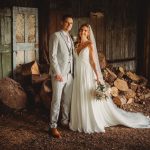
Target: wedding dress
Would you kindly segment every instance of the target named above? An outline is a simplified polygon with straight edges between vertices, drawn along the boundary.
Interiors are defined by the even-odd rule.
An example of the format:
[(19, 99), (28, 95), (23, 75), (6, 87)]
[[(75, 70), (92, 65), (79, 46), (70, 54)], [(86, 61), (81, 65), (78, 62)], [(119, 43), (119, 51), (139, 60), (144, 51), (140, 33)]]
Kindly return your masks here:
[(74, 52), (75, 59), (74, 78), (73, 89), (71, 107), (70, 121), (69, 125), (71, 130), (76, 131), (88, 133), (99, 132), (105, 132), (105, 127), (113, 126), (118, 125), (122, 125), (133, 128), (150, 128), (150, 119), (142, 114), (140, 113), (134, 113), (125, 111), (117, 107), (113, 102), (111, 97), (108, 97), (107, 100), (96, 100), (93, 94), (93, 93), (95, 89), (95, 84), (96, 84), (93, 70), (90, 63), (89, 56), (89, 48), (87, 47), (83, 49), (82, 49), (78, 55), (77, 52)]

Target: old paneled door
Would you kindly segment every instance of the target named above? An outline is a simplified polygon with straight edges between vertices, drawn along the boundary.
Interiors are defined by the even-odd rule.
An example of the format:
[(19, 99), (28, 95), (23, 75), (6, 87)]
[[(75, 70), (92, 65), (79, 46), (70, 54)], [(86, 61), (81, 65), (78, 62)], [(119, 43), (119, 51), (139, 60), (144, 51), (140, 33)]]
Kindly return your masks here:
[(37, 60), (38, 62), (39, 57), (38, 38), (38, 12), (37, 8), (33, 8), (17, 7), (13, 7), (13, 69), (14, 69), (20, 64), (22, 64), (30, 62), (34, 60)]
[(12, 53), (11, 48), (11, 10), (9, 9), (0, 9), (0, 79), (10, 75), (11, 71), (12, 71), (11, 60), (11, 51)]

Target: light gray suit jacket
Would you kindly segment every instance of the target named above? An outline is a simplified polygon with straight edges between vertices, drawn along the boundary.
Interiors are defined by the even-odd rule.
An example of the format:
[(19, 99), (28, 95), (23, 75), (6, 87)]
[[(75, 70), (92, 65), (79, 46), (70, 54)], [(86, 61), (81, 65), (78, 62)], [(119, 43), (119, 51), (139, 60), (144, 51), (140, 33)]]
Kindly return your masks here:
[(50, 66), (50, 74), (53, 76), (57, 74), (60, 74), (64, 76), (68, 73), (70, 72), (73, 73), (73, 53), (74, 45), (72, 39), (71, 40), (71, 48), (69, 48), (66, 37), (65, 36), (62, 30), (57, 32), (56, 32), (50, 37), (49, 46), (49, 50)]

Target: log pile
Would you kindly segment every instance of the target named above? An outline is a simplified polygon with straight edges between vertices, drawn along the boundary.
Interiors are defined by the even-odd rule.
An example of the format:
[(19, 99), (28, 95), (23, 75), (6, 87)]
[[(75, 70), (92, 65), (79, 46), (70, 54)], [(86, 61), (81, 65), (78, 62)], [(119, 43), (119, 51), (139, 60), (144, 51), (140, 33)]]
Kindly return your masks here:
[(139, 76), (133, 72), (129, 71), (127, 71), (122, 67), (115, 67), (109, 66), (105, 68), (104, 68), (102, 72), (103, 72), (104, 79), (111, 87), (111, 94), (114, 102), (117, 106), (121, 107), (125, 104), (129, 104), (135, 102), (142, 102), (142, 100), (150, 98), (150, 89), (148, 88), (147, 87), (147, 79), (141, 76)]
[(15, 80), (9, 78), (5, 78), (1, 80), (0, 81), (0, 102), (4, 104), (6, 106), (10, 108), (17, 109), (22, 109), (28, 106), (31, 107), (42, 103), (46, 108), (50, 109), (50, 105), (52, 94), (51, 81), (49, 75), (49, 66), (47, 65), (39, 65), (36, 61), (32, 61), (32, 62), (20, 65), (17, 67), (14, 73), (14, 78)]
[[(45, 80), (46, 82), (49, 78), (49, 73), (48, 75), (49, 67), (48, 65), (41, 65), (36, 62), (37, 61), (32, 61), (32, 62), (18, 66), (15, 71), (15, 80), (20, 83), (25, 90), (28, 96), (29, 102), (30, 100), (29, 105), (40, 103), (42, 98), (41, 97), (45, 94), (46, 96), (47, 92), (46, 90), (45, 92), (45, 88), (43, 88), (46, 83)], [(47, 101), (49, 100), (50, 102), (50, 97)], [(45, 104), (43, 100), (42, 102)], [(41, 95), (42, 92), (42, 96)]]
[[(15, 70), (15, 79), (17, 82), (13, 81), (15, 80), (10, 80), (6, 83), (2, 81), (1, 85), (5, 85), (6, 87), (2, 86), (0, 88), (0, 93), (1, 101), (9, 107), (19, 109), (25, 107), (25, 106), (28, 101), (29, 105), (30, 105), (34, 103), (35, 104), (42, 102), (46, 108), (50, 109), (50, 105), (52, 94), (52, 92), (51, 81), (48, 74), (49, 66), (41, 65), (40, 65), (35, 61), (29, 63), (21, 65)], [(133, 72), (129, 71), (127, 71), (122, 67), (116, 67), (108, 66), (105, 59), (103, 55), (100, 56), (105, 60), (101, 61), (100, 62), (103, 69), (102, 70), (102, 71), (104, 79), (111, 87), (111, 93), (113, 101), (117, 106), (123, 108), (124, 103), (125, 104), (131, 104), (135, 102), (143, 103), (142, 102), (143, 100), (148, 99), (150, 98), (150, 90), (147, 86), (148, 80), (141, 76), (139, 76)], [(5, 91), (8, 91), (6, 86), (11, 87), (16, 87), (17, 91), (19, 91), (20, 95), (15, 95), (19, 98), (14, 102), (10, 96), (10, 100), (4, 96)], [(22, 98), (20, 97), (21, 93), (22, 94)], [(13, 91), (9, 92), (6, 93), (9, 93), (13, 92)], [(14, 93), (16, 91), (14, 88)]]

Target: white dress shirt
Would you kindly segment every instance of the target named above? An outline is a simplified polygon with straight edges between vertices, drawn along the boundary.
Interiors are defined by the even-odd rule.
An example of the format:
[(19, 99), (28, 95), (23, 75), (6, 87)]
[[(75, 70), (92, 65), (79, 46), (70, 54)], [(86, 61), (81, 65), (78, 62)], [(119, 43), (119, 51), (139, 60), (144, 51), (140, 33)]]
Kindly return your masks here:
[(70, 49), (71, 47), (71, 41), (69, 33), (68, 33), (64, 31), (63, 32), (64, 36), (65, 35), (67, 43), (69, 47)]

